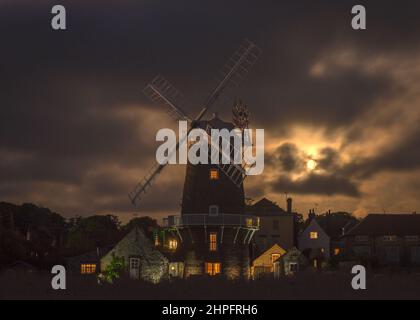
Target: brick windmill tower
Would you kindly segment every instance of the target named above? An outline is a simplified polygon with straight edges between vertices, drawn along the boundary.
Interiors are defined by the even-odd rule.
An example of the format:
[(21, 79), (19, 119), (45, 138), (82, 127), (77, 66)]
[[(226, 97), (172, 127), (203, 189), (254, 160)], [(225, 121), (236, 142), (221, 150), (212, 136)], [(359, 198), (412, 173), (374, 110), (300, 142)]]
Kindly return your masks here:
[[(230, 279), (249, 278), (249, 244), (259, 224), (258, 218), (244, 214), (245, 203), (243, 182), (246, 177), (245, 164), (233, 164), (234, 147), (229, 155), (232, 160), (230, 164), (187, 164), (186, 175), (183, 192), (181, 215), (169, 217), (169, 227), (175, 229), (180, 243), (178, 250), (183, 259), (185, 276), (208, 274), (212, 276), (221, 274)], [(247, 127), (249, 113), (244, 105), (240, 101), (236, 102), (233, 109), (234, 119), (233, 123), (223, 121), (215, 114), (209, 119), (204, 118), (211, 107), (216, 101), (222, 92), (231, 84), (237, 85), (255, 63), (260, 55), (260, 49), (250, 41), (246, 40), (229, 60), (222, 70), (223, 79), (216, 87), (208, 97), (201, 111), (195, 119), (190, 119), (179, 106), (179, 99), (180, 95), (176, 89), (160, 76), (156, 77), (144, 90), (151, 100), (164, 106), (176, 120), (186, 120), (190, 123), (189, 130), (200, 128), (208, 132), (212, 129), (226, 129), (230, 131), (235, 128), (242, 130)], [(155, 166), (130, 195), (133, 204), (138, 205), (141, 196), (150, 188), (153, 181), (167, 164), (160, 164)], [(180, 148), (178, 143), (174, 148), (174, 153)], [(215, 147), (221, 153), (221, 145)]]

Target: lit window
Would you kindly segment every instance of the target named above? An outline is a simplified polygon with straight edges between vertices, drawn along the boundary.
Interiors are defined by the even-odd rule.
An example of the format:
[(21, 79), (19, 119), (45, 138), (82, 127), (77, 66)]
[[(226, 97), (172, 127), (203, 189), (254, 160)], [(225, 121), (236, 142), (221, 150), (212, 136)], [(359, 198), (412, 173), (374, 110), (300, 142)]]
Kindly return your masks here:
[(336, 255), (336, 256), (340, 254), (341, 251), (340, 248), (335, 248), (334, 251), (334, 255)]
[(310, 232), (310, 239), (318, 239), (318, 232)]
[(177, 245), (178, 243), (176, 239), (170, 239), (169, 242), (169, 249), (174, 250), (178, 249), (177, 248)]
[(271, 257), (271, 262), (273, 263), (280, 258), (281, 255), (279, 254), (272, 254)]
[(209, 250), (212, 251), (216, 251), (217, 249), (217, 233), (210, 233), (209, 238), (209, 244), (210, 242)]
[(247, 218), (246, 221), (246, 226), (252, 228), (254, 224), (253, 223), (253, 219), (251, 218)]
[(210, 180), (218, 180), (219, 178), (219, 171), (216, 169), (210, 169)]
[(92, 274), (96, 273), (96, 264), (81, 264), (81, 274)]
[(206, 263), (206, 274), (213, 276), (217, 275), (221, 273), (221, 264), (219, 263)]

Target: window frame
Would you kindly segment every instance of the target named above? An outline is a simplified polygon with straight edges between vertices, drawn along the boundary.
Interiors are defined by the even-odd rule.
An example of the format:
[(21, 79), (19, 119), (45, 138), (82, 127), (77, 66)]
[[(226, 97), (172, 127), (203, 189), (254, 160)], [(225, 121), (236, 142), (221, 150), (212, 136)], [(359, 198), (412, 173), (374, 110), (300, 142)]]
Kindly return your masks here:
[(97, 264), (93, 263), (81, 263), (80, 268), (80, 273), (84, 275), (95, 274), (97, 269)]
[(217, 232), (210, 232), (209, 235), (209, 251), (213, 252), (217, 251)]
[(205, 265), (205, 273), (210, 276), (216, 276), (220, 274), (221, 274), (221, 263), (219, 262), (206, 262)]

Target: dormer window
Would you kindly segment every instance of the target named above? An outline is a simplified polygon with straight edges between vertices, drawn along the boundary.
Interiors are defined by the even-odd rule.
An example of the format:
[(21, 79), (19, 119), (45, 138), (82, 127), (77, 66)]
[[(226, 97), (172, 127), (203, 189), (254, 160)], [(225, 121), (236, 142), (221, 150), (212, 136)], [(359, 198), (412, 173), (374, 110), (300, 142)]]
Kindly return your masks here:
[(210, 170), (210, 177), (209, 175), (210, 180), (218, 180), (219, 178), (219, 173), (218, 169), (213, 168), (211, 169)]
[(219, 207), (216, 205), (213, 205), (209, 206), (209, 215), (212, 216), (217, 216), (219, 213)]

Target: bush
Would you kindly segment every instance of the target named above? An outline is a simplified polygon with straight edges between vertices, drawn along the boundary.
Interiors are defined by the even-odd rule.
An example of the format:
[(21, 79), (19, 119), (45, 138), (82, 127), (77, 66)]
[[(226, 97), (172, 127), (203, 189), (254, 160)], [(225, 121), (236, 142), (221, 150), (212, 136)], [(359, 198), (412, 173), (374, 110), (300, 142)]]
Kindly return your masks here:
[(120, 278), (124, 271), (126, 266), (125, 265), (125, 261), (123, 257), (118, 257), (113, 254), (112, 259), (110, 263), (105, 269), (98, 277), (98, 280), (101, 281), (103, 280), (107, 282), (112, 284), (115, 280)]

